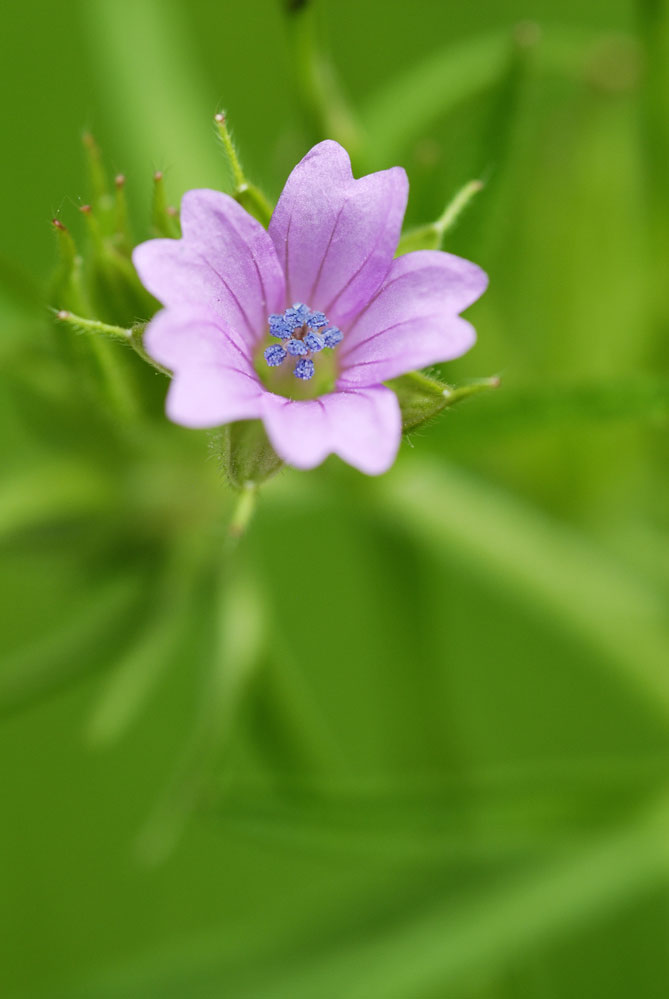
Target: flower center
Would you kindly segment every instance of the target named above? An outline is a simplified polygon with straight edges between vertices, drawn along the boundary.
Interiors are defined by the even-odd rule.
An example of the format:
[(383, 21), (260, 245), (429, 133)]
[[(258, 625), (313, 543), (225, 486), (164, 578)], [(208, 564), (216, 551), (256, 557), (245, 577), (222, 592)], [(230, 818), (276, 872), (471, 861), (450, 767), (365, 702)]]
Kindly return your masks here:
[(332, 357), (329, 362), (316, 356), (323, 351), (330, 355), (343, 339), (343, 333), (336, 327), (331, 325), (324, 313), (310, 310), (304, 303), (295, 303), (282, 314), (273, 314), (268, 317), (269, 335), (276, 340), (264, 348), (263, 355), (266, 366), (273, 369), (285, 364), (284, 371), (289, 367), (291, 360), (295, 358), (295, 363), (292, 367), (292, 375), (302, 382), (310, 381), (315, 375), (318, 366), (322, 369), (321, 374), (329, 376), (333, 370)]

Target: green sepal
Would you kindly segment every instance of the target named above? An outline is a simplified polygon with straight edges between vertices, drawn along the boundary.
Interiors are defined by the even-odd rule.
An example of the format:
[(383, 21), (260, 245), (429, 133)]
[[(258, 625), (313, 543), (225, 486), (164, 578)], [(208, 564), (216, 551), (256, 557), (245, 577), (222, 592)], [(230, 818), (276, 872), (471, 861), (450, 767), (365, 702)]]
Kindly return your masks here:
[(400, 256), (406, 253), (426, 249), (441, 249), (443, 244), (445, 235), (451, 230), (476, 194), (483, 190), (483, 182), (479, 180), (472, 180), (463, 186), (448, 204), (439, 219), (404, 233), (401, 238), (397, 249), (396, 256)]
[(436, 378), (420, 372), (412, 372), (403, 376), (389, 380), (385, 384), (394, 391), (398, 398), (402, 415), (402, 428), (404, 432), (414, 429), (433, 417), (446, 408), (465, 398), (486, 390), (498, 387), (500, 378), (495, 377), (478, 380), (455, 389)]
[(94, 313), (109, 323), (127, 326), (138, 316), (153, 315), (159, 306), (142, 285), (129, 257), (123, 254), (114, 244), (113, 239), (104, 237), (98, 220), (90, 206), (86, 205), (80, 209), (85, 220), (89, 242), (89, 249), (84, 262), (84, 274)]
[(180, 226), (178, 214), (175, 209), (168, 205), (166, 190), (162, 171), (155, 171), (153, 178), (153, 188), (151, 214), (151, 223), (153, 235), (160, 237), (179, 239), (180, 235)]
[(115, 207), (107, 173), (100, 148), (92, 135), (86, 131), (82, 137), (92, 205), (102, 232), (106, 236), (111, 236), (115, 230)]
[(273, 209), (266, 197), (260, 189), (252, 184), (248, 183), (234, 191), (235, 200), (250, 214), (260, 222), (263, 227), (267, 228), (272, 217)]
[(261, 484), (277, 472), (283, 463), (270, 444), (262, 422), (258, 420), (237, 421), (227, 425), (214, 438), (214, 446), (219, 452), (221, 465), (232, 487), (238, 489)]
[(228, 126), (225, 112), (221, 111), (215, 115), (214, 121), (224, 153), (233, 184), (232, 196), (267, 229), (273, 212), (273, 207), (259, 188), (248, 181), (243, 170), (237, 149)]
[(434, 250), (441, 249), (442, 237), (437, 227), (434, 223), (429, 223), (408, 231), (401, 236), (396, 255), (400, 256), (410, 252), (428, 249)]
[(54, 219), (52, 223), (57, 242), (58, 256), (58, 264), (52, 279), (50, 294), (51, 301), (60, 309), (71, 309), (78, 313), (87, 313), (91, 306), (84, 286), (83, 273), (83, 261), (78, 252), (71, 233), (59, 219)]

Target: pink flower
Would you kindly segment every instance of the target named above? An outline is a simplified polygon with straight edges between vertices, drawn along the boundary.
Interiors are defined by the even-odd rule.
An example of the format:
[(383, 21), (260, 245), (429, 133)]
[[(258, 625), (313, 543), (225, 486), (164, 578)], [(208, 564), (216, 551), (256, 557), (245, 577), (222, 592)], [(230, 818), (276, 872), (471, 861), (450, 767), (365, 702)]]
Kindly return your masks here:
[(353, 179), (348, 154), (334, 141), (324, 141), (313, 148), (291, 172), (267, 231), (228, 195), (210, 190), (193, 190), (184, 195), (181, 212), (183, 239), (154, 239), (137, 247), (132, 258), (145, 287), (167, 307), (152, 319), (144, 335), (148, 354), (175, 374), (167, 398), (167, 415), (175, 422), (191, 428), (213, 427), (233, 421), (261, 418), (277, 455), (297, 468), (313, 468), (332, 452), (367, 474), (381, 474), (393, 464), (401, 437), (401, 415), (396, 395), (382, 382), (407, 372), (460, 356), (474, 344), (475, 330), (458, 314), (483, 294), (488, 279), (475, 264), (441, 251), (416, 251), (394, 259), (409, 193), (406, 172), (398, 167)]

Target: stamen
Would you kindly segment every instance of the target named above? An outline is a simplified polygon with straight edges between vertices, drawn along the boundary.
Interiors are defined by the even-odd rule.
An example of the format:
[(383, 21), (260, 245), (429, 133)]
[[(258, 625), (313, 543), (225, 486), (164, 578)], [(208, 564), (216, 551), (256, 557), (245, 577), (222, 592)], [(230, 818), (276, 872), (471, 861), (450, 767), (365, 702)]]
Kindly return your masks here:
[(271, 335), (281, 339), (284, 339), (289, 337), (292, 331), (288, 328), (283, 315), (273, 314), (269, 316), (269, 329)]
[(343, 333), (336, 327), (330, 326), (324, 313), (310, 310), (306, 304), (297, 302), (290, 307), (282, 314), (270, 314), (268, 321), (270, 335), (284, 341), (284, 345), (272, 344), (263, 353), (269, 367), (278, 367), (289, 355), (300, 358), (294, 368), (294, 375), (301, 380), (308, 380), (313, 377), (315, 370), (314, 362), (309, 355), (319, 353), (325, 348), (334, 349), (343, 339)]
[(293, 356), (300, 356), (308, 354), (308, 349), (304, 342), (300, 340), (291, 338), (286, 343), (286, 349), (289, 354)]
[(323, 337), (318, 334), (310, 331), (304, 338), (304, 343), (309, 350), (313, 352), (320, 352), (325, 346), (325, 342)]
[(301, 358), (297, 363), (294, 370), (294, 373), (297, 378), (304, 380), (308, 380), (312, 378), (314, 374), (314, 363), (311, 359)]
[(331, 327), (325, 331), (323, 337), (326, 347), (335, 348), (343, 339), (343, 333), (337, 327)]
[(312, 329), (319, 329), (328, 326), (328, 321), (324, 313), (315, 311), (310, 313), (308, 324)]
[(287, 355), (286, 350), (278, 344), (272, 344), (265, 349), (264, 354), (268, 366), (273, 367), (279, 366), (283, 362)]

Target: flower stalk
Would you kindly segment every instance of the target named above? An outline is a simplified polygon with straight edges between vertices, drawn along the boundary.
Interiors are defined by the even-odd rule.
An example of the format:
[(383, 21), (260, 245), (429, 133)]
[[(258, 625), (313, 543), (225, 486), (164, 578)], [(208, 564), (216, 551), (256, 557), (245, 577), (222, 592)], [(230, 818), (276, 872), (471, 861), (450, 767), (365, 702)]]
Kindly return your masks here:
[(258, 488), (256, 484), (248, 481), (239, 493), (228, 528), (228, 537), (232, 543), (236, 543), (246, 531), (254, 513), (257, 504)]
[(117, 341), (127, 344), (147, 363), (163, 374), (170, 376), (169, 370), (164, 367), (150, 357), (143, 347), (142, 336), (145, 324), (138, 324), (131, 328), (126, 328), (83, 317), (72, 313), (66, 310), (59, 310), (54, 313), (57, 320), (79, 334), (90, 334)]

